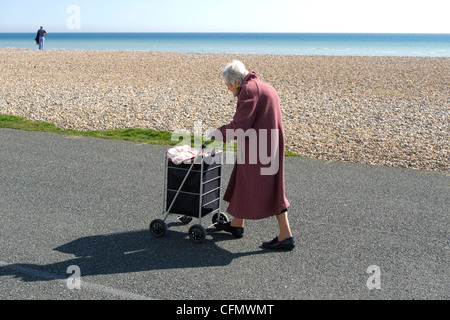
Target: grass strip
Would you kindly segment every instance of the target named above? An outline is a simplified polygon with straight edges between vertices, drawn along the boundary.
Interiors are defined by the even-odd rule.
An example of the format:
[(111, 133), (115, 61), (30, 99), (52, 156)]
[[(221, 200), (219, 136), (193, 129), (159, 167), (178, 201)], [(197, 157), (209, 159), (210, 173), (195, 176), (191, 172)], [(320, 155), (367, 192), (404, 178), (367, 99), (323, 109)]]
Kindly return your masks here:
[[(54, 124), (49, 122), (28, 120), (21, 117), (9, 115), (4, 115), (0, 114), (0, 128), (14, 129), (28, 131), (35, 131), (67, 135), (74, 135), (78, 136), (99, 138), (117, 140), (129, 141), (145, 143), (153, 145), (168, 145), (172, 146), (176, 145), (182, 141), (182, 137), (177, 140), (172, 140), (172, 133), (167, 131), (158, 131), (150, 129), (129, 128), (117, 129), (86, 131), (67, 129), (61, 129)], [(190, 134), (191, 146), (198, 145), (198, 140), (203, 138), (191, 135)], [(284, 155), (289, 156), (301, 157), (300, 155), (287, 151)], [(231, 151), (234, 147), (236, 151), (236, 143), (231, 143)], [(226, 144), (223, 149), (230, 150), (230, 145)]]
[(69, 135), (74, 135), (88, 137), (139, 142), (161, 145), (176, 145), (178, 141), (171, 141), (172, 134), (170, 132), (162, 131), (157, 131), (149, 129), (140, 129), (134, 128), (101, 130), (89, 131), (84, 131), (68, 129), (61, 129), (54, 124), (42, 121), (37, 121), (27, 120), (17, 116), (5, 115), (0, 115), (0, 128), (14, 129), (28, 131), (36, 131), (50, 133)]

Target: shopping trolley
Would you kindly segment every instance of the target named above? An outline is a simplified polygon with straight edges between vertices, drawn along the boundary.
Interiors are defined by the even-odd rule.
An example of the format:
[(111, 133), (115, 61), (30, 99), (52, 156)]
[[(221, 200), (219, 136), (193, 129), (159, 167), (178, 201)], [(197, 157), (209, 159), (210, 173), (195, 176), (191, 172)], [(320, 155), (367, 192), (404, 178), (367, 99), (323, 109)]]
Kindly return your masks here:
[[(217, 150), (215, 149), (208, 151), (206, 145), (210, 141), (214, 141), (214, 138), (203, 143), (200, 151), (188, 146), (182, 146), (169, 149), (166, 153), (165, 158), (164, 181), (163, 204), (163, 219), (156, 219), (151, 222), (149, 228), (152, 235), (158, 238), (164, 236), (170, 225), (176, 222), (180, 222), (185, 225), (189, 224), (194, 218), (198, 218), (198, 223), (189, 228), (189, 238), (195, 243), (202, 243), (206, 236), (206, 230), (213, 227), (218, 221), (228, 222), (228, 218), (225, 214), (220, 212), (221, 200), (222, 169), (223, 159), (223, 144), (221, 149)], [(212, 224), (205, 228), (202, 224), (202, 217), (212, 214)], [(176, 215), (175, 219), (167, 221), (170, 215)]]

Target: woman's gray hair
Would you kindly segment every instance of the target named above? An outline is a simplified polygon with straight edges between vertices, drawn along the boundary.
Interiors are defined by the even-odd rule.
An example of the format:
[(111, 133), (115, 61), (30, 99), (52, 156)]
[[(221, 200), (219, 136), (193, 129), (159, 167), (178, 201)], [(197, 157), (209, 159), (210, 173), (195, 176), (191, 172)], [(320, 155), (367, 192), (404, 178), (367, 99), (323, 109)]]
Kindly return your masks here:
[(222, 73), (222, 78), (226, 85), (230, 84), (234, 85), (237, 81), (241, 85), (244, 79), (248, 74), (250, 72), (248, 71), (243, 63), (237, 60), (234, 60), (234, 61), (228, 64), (225, 68)]

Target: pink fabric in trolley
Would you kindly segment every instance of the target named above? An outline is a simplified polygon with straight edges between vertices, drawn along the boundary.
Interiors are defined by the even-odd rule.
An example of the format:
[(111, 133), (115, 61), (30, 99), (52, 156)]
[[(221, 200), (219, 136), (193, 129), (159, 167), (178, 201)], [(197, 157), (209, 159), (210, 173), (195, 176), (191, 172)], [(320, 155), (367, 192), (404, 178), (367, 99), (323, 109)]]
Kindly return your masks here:
[(169, 161), (172, 161), (173, 163), (178, 165), (182, 163), (186, 164), (190, 164), (195, 158), (199, 153), (199, 151), (187, 145), (182, 145), (184, 146), (178, 146), (171, 148), (167, 150), (167, 154)]

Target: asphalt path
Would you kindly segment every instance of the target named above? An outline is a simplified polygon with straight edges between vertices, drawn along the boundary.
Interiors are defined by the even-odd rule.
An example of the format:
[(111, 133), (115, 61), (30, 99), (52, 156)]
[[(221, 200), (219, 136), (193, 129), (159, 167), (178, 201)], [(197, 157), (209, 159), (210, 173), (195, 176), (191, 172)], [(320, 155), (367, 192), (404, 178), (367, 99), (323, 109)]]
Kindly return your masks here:
[[(244, 238), (236, 239), (226, 233), (209, 230), (204, 244), (195, 244), (188, 237), (189, 225), (173, 224), (163, 238), (154, 238), (147, 229), (151, 221), (162, 216), (165, 146), (154, 146), (138, 143), (0, 129), (0, 299), (98, 299), (231, 300), (378, 299), (449, 299), (449, 202), (450, 180), (449, 174), (339, 162), (332, 162), (290, 157), (286, 158), (286, 187), (291, 206), (289, 215), (297, 246), (292, 252), (273, 252), (259, 248), (262, 242), (273, 238), (277, 232), (276, 218), (246, 222)], [(225, 186), (233, 165), (224, 165), (223, 181)], [(203, 220), (208, 225), (211, 219), (206, 216)]]

